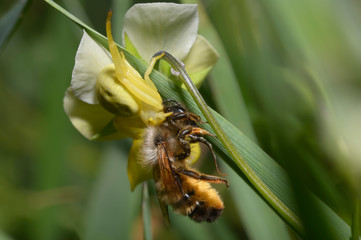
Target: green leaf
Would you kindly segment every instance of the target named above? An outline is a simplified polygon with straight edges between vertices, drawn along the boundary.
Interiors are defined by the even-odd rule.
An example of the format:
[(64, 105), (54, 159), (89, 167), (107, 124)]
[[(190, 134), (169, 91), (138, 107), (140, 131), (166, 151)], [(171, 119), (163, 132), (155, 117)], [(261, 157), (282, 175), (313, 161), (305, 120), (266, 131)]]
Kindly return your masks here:
[(136, 57), (140, 59), (141, 59), (141, 57), (134, 45), (129, 38), (127, 33), (125, 31), (124, 36), (124, 45), (127, 50)]
[(284, 240), (291, 239), (286, 225), (279, 216), (277, 216), (273, 210), (264, 202), (246, 182), (237, 175), (237, 173), (228, 167), (224, 168), (228, 174), (227, 178), (232, 185), (237, 182), (237, 187), (230, 187), (229, 191), (231, 191), (233, 199), (237, 203), (236, 208), (238, 214), (241, 218), (246, 232), (250, 239), (259, 240), (272, 240), (270, 239), (279, 240)]
[[(218, 61), (207, 80), (216, 106), (220, 113), (252, 140), (257, 143), (256, 137), (247, 108), (245, 103), (235, 74), (231, 66), (232, 65), (228, 57), (216, 31), (209, 20), (204, 8), (200, 1), (193, 1), (199, 3), (200, 27), (199, 31), (217, 50), (220, 56)], [(290, 234), (287, 230), (286, 224), (280, 218), (247, 184), (233, 171), (226, 167), (229, 183), (237, 182), (239, 186), (230, 188), (231, 195), (235, 203), (235, 207), (249, 238), (258, 240), (265, 239), (275, 239), (279, 240), (284, 239), (290, 239)], [(193, 80), (192, 74), (188, 71), (189, 75)]]
[(107, 125), (99, 132), (94, 135), (91, 139), (92, 140), (98, 140), (100, 139), (108, 136), (118, 132), (113, 123), (113, 119), (111, 119)]
[(0, 20), (0, 49), (10, 37), (11, 35), (19, 24), (22, 19), (23, 14), (24, 14), (31, 2), (32, 1), (24, 0), (18, 0), (8, 12), (4, 14)]

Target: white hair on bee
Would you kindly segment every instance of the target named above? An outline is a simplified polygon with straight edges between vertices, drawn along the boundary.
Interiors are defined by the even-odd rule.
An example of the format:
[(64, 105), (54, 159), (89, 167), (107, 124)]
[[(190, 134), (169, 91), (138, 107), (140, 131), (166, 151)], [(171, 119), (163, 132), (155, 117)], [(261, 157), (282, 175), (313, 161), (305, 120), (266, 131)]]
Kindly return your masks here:
[(145, 129), (143, 137), (143, 143), (138, 155), (139, 162), (143, 167), (152, 169), (156, 192), (162, 209), (168, 205), (172, 206), (174, 211), (182, 215), (189, 216), (194, 222), (213, 222), (222, 214), (224, 207), (223, 201), (216, 191), (209, 183), (225, 183), (228, 188), (228, 180), (218, 177), (204, 174), (193, 169), (187, 165), (187, 159), (192, 159), (197, 155), (197, 151), (191, 148), (191, 144), (203, 142), (208, 143), (209, 148), (213, 151), (208, 142), (205, 142), (203, 136), (212, 134), (205, 130), (197, 126), (196, 122), (203, 123), (200, 117), (188, 111), (180, 104), (172, 100), (167, 100), (164, 105), (164, 112), (172, 113), (166, 120), (159, 125), (153, 126), (149, 126)]
[(142, 147), (139, 153), (141, 155), (139, 159), (141, 159), (141, 165), (146, 168), (151, 168), (157, 163), (158, 159), (158, 153), (157, 146), (154, 141), (159, 134), (161, 134), (160, 129), (154, 126), (148, 126), (145, 131), (144, 136), (144, 142)]

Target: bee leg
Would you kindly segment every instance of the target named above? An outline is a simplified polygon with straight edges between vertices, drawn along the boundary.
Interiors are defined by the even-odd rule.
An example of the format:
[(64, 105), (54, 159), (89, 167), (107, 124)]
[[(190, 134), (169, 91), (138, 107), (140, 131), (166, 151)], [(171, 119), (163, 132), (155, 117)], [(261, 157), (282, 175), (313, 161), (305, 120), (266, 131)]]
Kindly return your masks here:
[(187, 118), (192, 121), (201, 123), (205, 123), (207, 122), (203, 122), (199, 116), (191, 112), (178, 112), (180, 113), (176, 113), (172, 115), (171, 120), (172, 121), (176, 120), (185, 119)]
[(190, 154), (191, 150), (191, 148), (188, 141), (185, 138), (191, 133), (193, 128), (190, 126), (185, 128), (184, 128), (180, 130), (177, 136), (177, 138), (184, 151), (184, 153), (180, 156), (178, 156), (179, 159), (183, 159), (187, 158)]
[(169, 117), (169, 121), (171, 125), (172, 124), (175, 127), (177, 127), (177, 124), (174, 122), (177, 120), (179, 120), (187, 118), (187, 114), (184, 112), (180, 112), (178, 113), (174, 113)]
[(195, 179), (204, 181), (214, 183), (225, 183), (228, 189), (229, 186), (227, 180), (219, 177), (210, 175), (202, 174), (192, 170), (181, 168), (177, 168), (176, 171), (181, 174), (188, 176)]
[(179, 113), (174, 113), (169, 117), (168, 118), (168, 123), (173, 126), (173, 127), (178, 128), (176, 121), (187, 121), (192, 122), (191, 125), (195, 125), (195, 122), (205, 123), (200, 120), (199, 116), (186, 112), (177, 112)]
[(212, 134), (206, 130), (199, 127), (193, 127), (191, 133), (191, 135), (198, 136), (207, 136), (205, 135), (216, 137), (216, 135)]
[(188, 112), (187, 115), (188, 118), (196, 122), (202, 123), (203, 124), (208, 123), (203, 121), (202, 121), (200, 116), (197, 115), (191, 112)]
[(207, 122), (203, 122), (199, 116), (193, 113), (186, 110), (181, 104), (174, 100), (168, 99), (163, 101), (163, 106), (168, 110), (166, 111), (175, 112), (171, 110), (177, 110), (175, 114), (174, 112), (171, 118), (171, 121), (183, 119), (187, 118), (190, 120), (201, 123), (205, 123)]
[[(217, 172), (221, 175), (224, 176), (226, 176), (226, 174), (221, 173), (218, 167), (217, 160), (216, 161), (216, 156), (212, 147), (211, 143), (208, 142), (204, 137), (197, 135), (190, 134), (189, 137), (191, 138), (192, 142), (201, 142), (207, 145), (211, 152), (214, 159), (215, 164)], [(206, 130), (200, 129), (204, 131)]]
[(165, 99), (167, 100), (163, 100), (163, 105), (164, 105), (168, 103), (174, 103), (176, 107), (177, 106), (180, 104), (175, 100), (171, 99)]

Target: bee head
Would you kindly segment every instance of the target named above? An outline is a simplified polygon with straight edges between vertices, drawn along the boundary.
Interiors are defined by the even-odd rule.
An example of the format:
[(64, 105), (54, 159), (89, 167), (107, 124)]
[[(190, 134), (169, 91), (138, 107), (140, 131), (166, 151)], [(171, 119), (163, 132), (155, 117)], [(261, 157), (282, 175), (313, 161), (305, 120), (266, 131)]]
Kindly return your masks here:
[(174, 100), (164, 100), (163, 103), (163, 111), (166, 113), (171, 112), (175, 113), (179, 113), (186, 112), (187, 111), (183, 105), (178, 102)]

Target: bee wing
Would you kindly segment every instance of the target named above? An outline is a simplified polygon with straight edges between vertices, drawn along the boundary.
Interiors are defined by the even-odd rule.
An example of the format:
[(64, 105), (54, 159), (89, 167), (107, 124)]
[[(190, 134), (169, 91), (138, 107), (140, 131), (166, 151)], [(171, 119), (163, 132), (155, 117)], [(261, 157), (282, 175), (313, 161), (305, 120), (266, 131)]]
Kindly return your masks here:
[(172, 165), (169, 159), (171, 157), (170, 155), (171, 153), (166, 152), (166, 143), (161, 143), (163, 144), (158, 145), (158, 161), (160, 178), (164, 187), (165, 188), (163, 189), (169, 193), (175, 192), (173, 191), (178, 190), (174, 188), (177, 188), (176, 181), (174, 174), (174, 170), (173, 170), (171, 165)]
[(158, 198), (159, 204), (162, 212), (163, 218), (165, 222), (166, 225), (169, 226), (170, 226), (170, 222), (168, 210), (168, 205), (164, 204), (160, 199), (158, 196)]
[[(160, 208), (162, 212), (163, 217), (166, 225), (169, 226), (170, 226), (170, 221), (169, 217), (168, 208), (167, 204), (164, 203), (164, 201), (162, 201), (162, 195), (160, 191), (159, 192), (157, 187), (156, 186), (156, 191)], [(161, 166), (163, 165), (159, 163), (159, 165), (154, 167), (153, 171), (153, 175), (155, 182), (162, 181), (163, 184), (162, 173), (163, 170), (164, 172), (164, 166)], [(165, 155), (161, 154), (159, 147), (158, 146), (158, 162), (162, 161), (161, 157)]]

